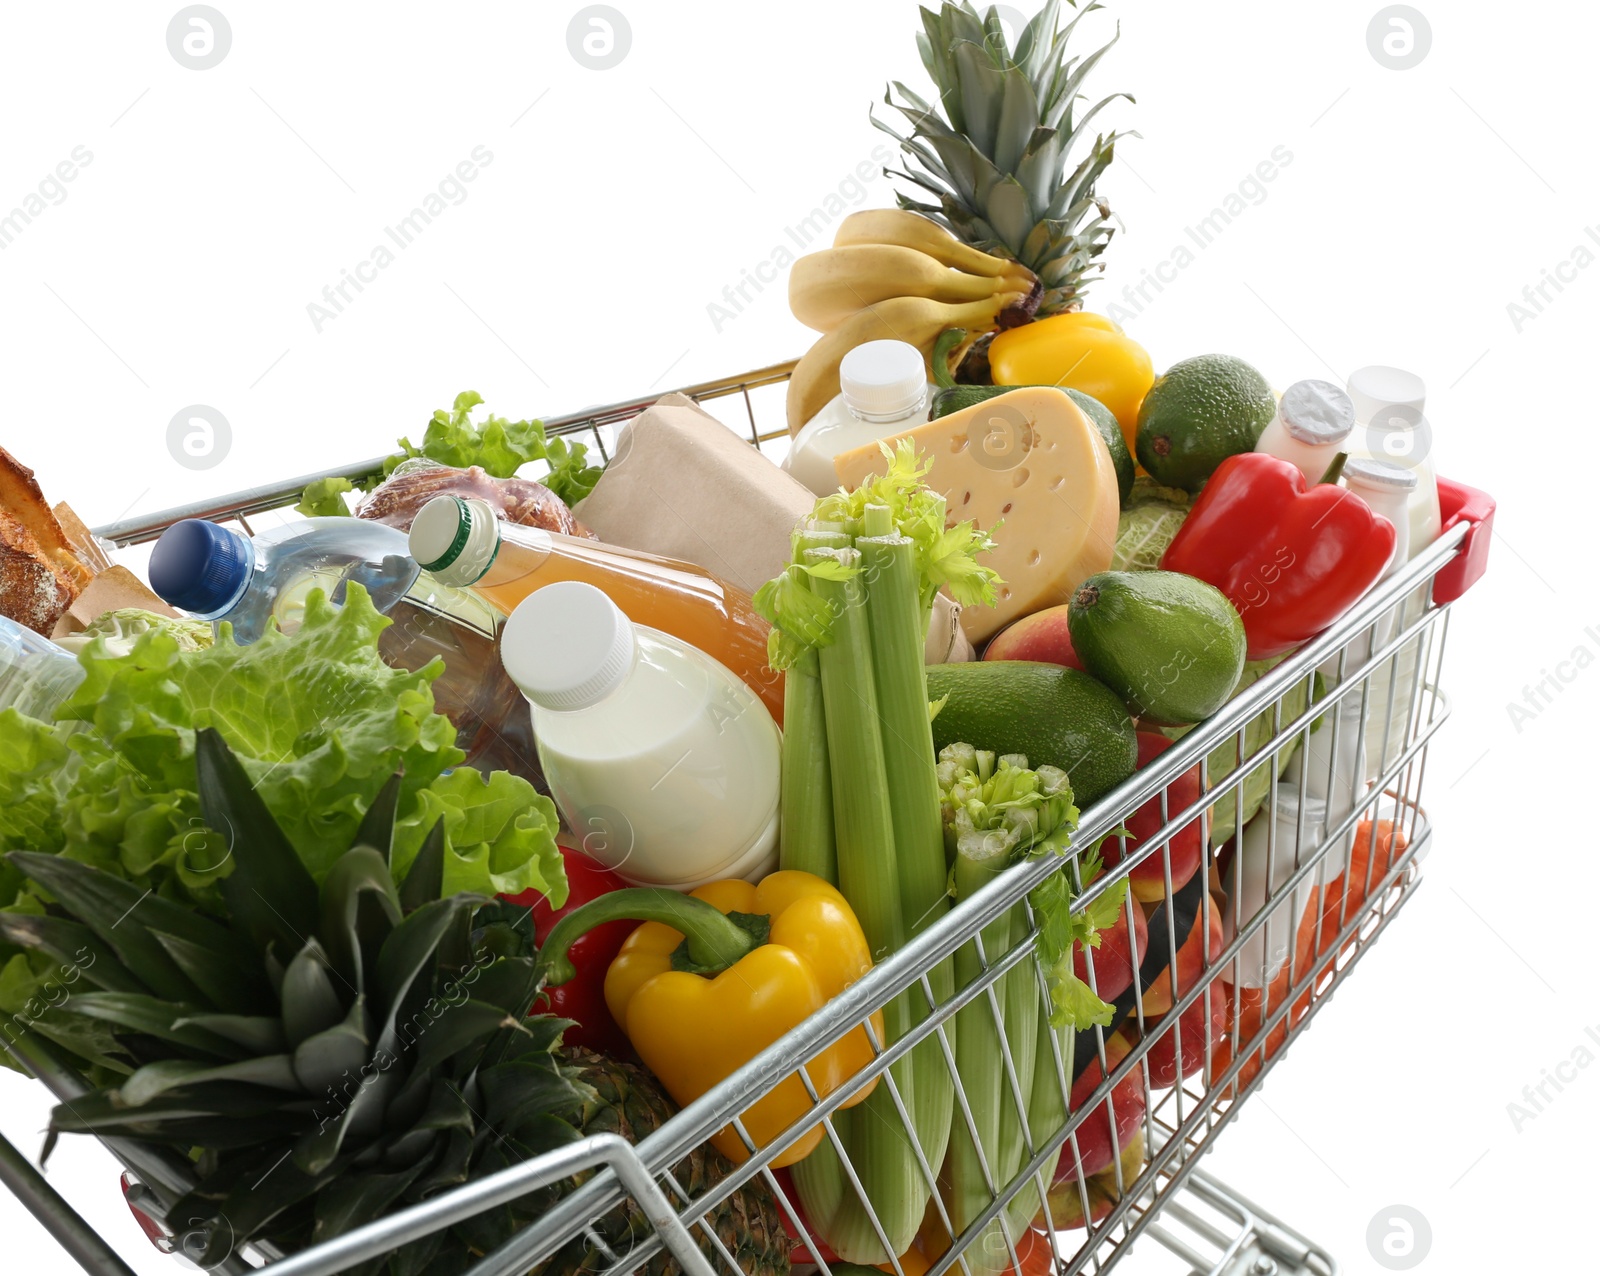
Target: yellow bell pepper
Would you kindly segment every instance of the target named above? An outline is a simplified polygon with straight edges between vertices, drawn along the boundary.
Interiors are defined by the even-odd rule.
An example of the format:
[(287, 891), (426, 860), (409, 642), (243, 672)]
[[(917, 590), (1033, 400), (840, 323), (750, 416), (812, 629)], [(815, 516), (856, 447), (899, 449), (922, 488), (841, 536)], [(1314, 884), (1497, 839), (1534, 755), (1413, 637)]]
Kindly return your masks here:
[[(541, 956), (553, 985), (571, 976), (565, 948), (592, 926), (624, 918), (642, 919), (609, 967), (604, 987), (608, 1009), (645, 1064), (680, 1105), (698, 1098), (865, 974), (873, 962), (861, 927), (845, 898), (828, 882), (805, 872), (779, 871), (756, 884), (735, 880), (714, 882), (685, 895), (659, 888), (630, 888), (601, 896), (564, 918), (549, 934)], [(762, 1147), (812, 1107), (799, 1073), (785, 1077), (740, 1116), (747, 1132)], [(872, 1060), (873, 1050), (861, 1026), (805, 1063), (807, 1074), (820, 1095), (832, 1094)], [(819, 1125), (771, 1162), (775, 1166), (791, 1165), (807, 1156), (825, 1136)], [(745, 1160), (748, 1151), (731, 1124), (712, 1136), (714, 1146), (733, 1161)], [(847, 1107), (863, 1101), (876, 1084), (876, 1077), (842, 1104)], [(881, 1012), (871, 1018), (877, 1042), (885, 1042)]]
[(1132, 454), (1135, 448), (1139, 409), (1154, 380), (1153, 364), (1147, 351), (1109, 318), (1086, 312), (1065, 312), (1003, 331), (995, 336), (988, 351), (991, 375), (995, 385), (1052, 385), (1075, 389), (1100, 401), (1116, 417)]

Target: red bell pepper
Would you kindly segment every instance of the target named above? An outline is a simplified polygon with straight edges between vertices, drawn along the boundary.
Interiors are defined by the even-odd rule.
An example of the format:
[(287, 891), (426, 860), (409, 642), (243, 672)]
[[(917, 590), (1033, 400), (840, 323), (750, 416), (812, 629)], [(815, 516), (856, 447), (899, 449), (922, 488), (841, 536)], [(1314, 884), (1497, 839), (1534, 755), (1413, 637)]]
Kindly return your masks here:
[[(633, 1058), (632, 1048), (609, 1012), (603, 993), (607, 969), (637, 924), (629, 919), (602, 924), (577, 938), (566, 952), (577, 974), (559, 986), (545, 988), (536, 1010), (575, 1021), (576, 1026), (564, 1033), (563, 1044), (580, 1046), (615, 1057)], [(561, 846), (569, 891), (565, 906), (555, 910), (544, 895), (533, 889), (508, 898), (510, 902), (531, 908), (536, 942), (542, 948), (547, 936), (559, 920), (591, 900), (627, 886), (623, 880), (581, 852)]]
[(1333, 483), (1308, 486), (1296, 466), (1264, 453), (1243, 453), (1228, 458), (1212, 474), (1163, 557), (1162, 568), (1194, 576), (1223, 591), (1239, 612), (1244, 623), (1249, 659), (1258, 660), (1281, 654), (1308, 640), (1332, 624), (1381, 577), (1393, 553), (1396, 530), (1357, 495)]

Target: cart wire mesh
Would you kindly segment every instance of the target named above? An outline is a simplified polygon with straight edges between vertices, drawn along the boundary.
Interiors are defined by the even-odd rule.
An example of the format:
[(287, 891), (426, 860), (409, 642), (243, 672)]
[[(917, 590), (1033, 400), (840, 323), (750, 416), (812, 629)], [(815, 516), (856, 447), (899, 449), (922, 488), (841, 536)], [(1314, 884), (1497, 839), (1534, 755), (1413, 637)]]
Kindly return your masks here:
[[(1432, 602), (1432, 577), (1451, 560), (1467, 529), (1458, 525), (1379, 585), (1326, 632), (1276, 663), (1082, 815), (1067, 857), (1019, 863), (939, 919), (821, 1010), (632, 1147), (606, 1142), (518, 1165), (271, 1264), (281, 1276), (327, 1276), (581, 1169), (605, 1166), (471, 1270), (471, 1276), (521, 1276), (572, 1244), (589, 1247), (604, 1271), (634, 1272), (666, 1250), (692, 1276), (742, 1272), (710, 1216), (735, 1193), (757, 1181), (773, 1193), (801, 1257), (830, 1275), (836, 1263), (772, 1163), (817, 1130), (839, 1156), (845, 1179), (896, 1276), (920, 1276), (894, 1252), (838, 1127), (841, 1110), (864, 1083), (876, 1078), (905, 1127), (929, 1202), (922, 1232), (928, 1276), (1103, 1272), (1115, 1264), (1195, 1171), (1198, 1158), (1306, 1028), (1416, 888), (1431, 834), (1421, 800), (1430, 743), (1450, 713), (1440, 682), (1450, 611)], [(1121, 907), (1131, 954), (1111, 1025), (1052, 1036), (1047, 1075), (1029, 1078), (1003, 1047), (1002, 1100), (1021, 1121), (1027, 1150), (1011, 1173), (983, 1164), (989, 1200), (958, 1232), (940, 1192), (940, 1166), (922, 1152), (891, 1067), (925, 1043), (918, 1057), (943, 1059), (955, 1087), (952, 1136), (981, 1144), (951, 1046), (952, 1021), (971, 1006), (989, 1014), (1005, 1046), (998, 990), (1007, 979), (1032, 982), (1046, 1016), (1052, 1003), (1031, 935), (1001, 952), (983, 949), (983, 928), (1021, 906), (1035, 886), (1099, 847), (1108, 868), (1075, 893), (1076, 909), (1129, 881)], [(784, 428), (765, 430), (793, 362), (683, 390), (759, 447), (787, 437)], [(239, 520), (291, 504), (312, 475), (94, 530), (120, 547), (150, 540), (181, 517)], [(550, 419), (545, 427), (612, 455), (616, 428), (654, 401), (654, 396)], [(730, 1128), (747, 1151), (730, 1173), (691, 1197), (674, 1171), (685, 1155)], [(809, 1102), (790, 1127), (758, 1146), (740, 1115), (781, 1082), (798, 1075)], [(873, 1059), (848, 1085), (822, 1094), (805, 1063), (865, 1025)], [(652, 1232), (626, 1253), (607, 1250), (592, 1224), (631, 1195), (652, 1220)], [(901, 995), (915, 999), (915, 1027), (892, 1042), (874, 1034), (870, 1017)], [(929, 973), (966, 946), (975, 953), (980, 975), (940, 998)], [(1065, 1117), (1055, 1129), (1029, 1130), (1028, 1106), (1036, 1084), (1053, 1084)], [(1142, 807), (1160, 827), (1133, 844), (1127, 823)], [(1339, 793), (1340, 756), (1356, 758), (1356, 776)], [(326, 473), (360, 477), (380, 467), (371, 460)], [(1088, 983), (1101, 987), (1092, 948), (1084, 952)], [(1301, 794), (1326, 795), (1323, 821)], [(1198, 868), (1184, 847), (1201, 843)]]

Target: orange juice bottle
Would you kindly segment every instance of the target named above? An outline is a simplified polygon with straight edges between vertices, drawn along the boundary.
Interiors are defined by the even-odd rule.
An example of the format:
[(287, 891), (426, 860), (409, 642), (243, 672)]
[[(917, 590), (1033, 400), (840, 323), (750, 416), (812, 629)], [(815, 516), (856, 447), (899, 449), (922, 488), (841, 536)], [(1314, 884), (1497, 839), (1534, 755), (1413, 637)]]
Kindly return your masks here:
[(446, 495), (431, 499), (417, 514), (410, 530), (410, 550), (416, 561), (442, 585), (469, 589), (507, 615), (533, 591), (557, 581), (580, 581), (601, 589), (632, 622), (665, 632), (703, 651), (724, 665), (757, 694), (781, 726), (784, 678), (767, 666), (768, 623), (754, 611), (748, 594), (695, 565), (499, 520), (486, 502)]

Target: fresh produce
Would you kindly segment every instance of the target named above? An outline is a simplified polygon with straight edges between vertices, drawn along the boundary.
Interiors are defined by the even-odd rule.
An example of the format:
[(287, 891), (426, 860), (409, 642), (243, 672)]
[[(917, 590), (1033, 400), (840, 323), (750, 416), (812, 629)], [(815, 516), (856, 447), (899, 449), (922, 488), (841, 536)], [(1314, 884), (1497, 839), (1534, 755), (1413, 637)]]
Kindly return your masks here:
[[(955, 1057), (977, 1141), (963, 1120), (951, 1134), (946, 1196), (955, 1230), (964, 1231), (992, 1199), (992, 1185), (1005, 1186), (1018, 1174), (1030, 1144), (1048, 1137), (1065, 1115), (1054, 1061), (1062, 1050), (1070, 1054), (1073, 1033), (1096, 1024), (1110, 1025), (1114, 1011), (1076, 975), (1074, 950), (1098, 945), (1100, 930), (1114, 926), (1123, 909), (1127, 885), (1117, 881), (1080, 914), (1070, 910), (1076, 892), (1070, 872), (1091, 880), (1100, 868), (1092, 857), (1046, 879), (1030, 896), (1034, 922), (1020, 904), (983, 929), (978, 944), (965, 946), (956, 953), (956, 984), (968, 987), (1009, 950), (1026, 941), (1037, 924), (1037, 954), (1047, 982), (1052, 1013), (1041, 1023), (1037, 976), (1028, 962), (1014, 966), (994, 986), (999, 1022), (984, 997), (963, 1008), (955, 1018)], [(1031, 771), (1023, 755), (1000, 757), (960, 742), (941, 750), (939, 770), (946, 844), (953, 856), (952, 881), (957, 900), (969, 898), (1003, 871), (1026, 858), (1066, 854), (1078, 814), (1065, 772), (1050, 766)], [(968, 1260), (993, 1269), (1025, 1228), (1035, 1206), (1025, 1188), (1006, 1217), (970, 1249)], [(1029, 1099), (1025, 1114), (1019, 1111), (1009, 1090), (1010, 1076)], [(1009, 1067), (995, 1066), (1009, 1054)]]
[[(1066, 392), (1096, 427), (1107, 445), (1118, 480), (1119, 502), (1126, 503), (1135, 479), (1135, 465), (1117, 419), (1100, 401), (1077, 389), (1063, 386)], [(950, 376), (945, 360), (936, 357), (934, 363), (935, 380), (939, 387), (929, 401), (929, 420), (935, 420), (1000, 396), (1017, 387), (1010, 385), (988, 385), (956, 384)], [(963, 336), (964, 332), (953, 330)]]
[(1080, 1182), (1076, 1175), (1060, 1180), (1050, 1188), (1048, 1213), (1042, 1211), (1035, 1223), (1044, 1227), (1047, 1222), (1062, 1230), (1076, 1230), (1094, 1226), (1103, 1221), (1142, 1172), (1146, 1161), (1146, 1144), (1142, 1126), (1134, 1132), (1112, 1166)]
[(1089, 675), (1053, 664), (1021, 661), (982, 662), (928, 667), (928, 693), (940, 707), (933, 721), (933, 741), (941, 748), (958, 741), (973, 741), (994, 753), (1023, 753), (1037, 765), (1050, 765), (1068, 772), (1077, 802), (1087, 805), (1129, 777), (1136, 767), (1137, 748), (1134, 726), (1120, 698)]
[[(1202, 1075), (1209, 1051), (1213, 1078), (1229, 1064), (1229, 995), (1221, 981), (1213, 977), (1205, 991), (1179, 1015), (1169, 1013), (1145, 1019), (1146, 1035), (1154, 1038), (1146, 1058), (1151, 1088), (1163, 1089), (1176, 1085), (1182, 1078)], [(1136, 1034), (1136, 1024), (1131, 1021), (1118, 1032), (1131, 1040)]]
[(889, 211), (851, 214), (858, 222), (853, 232), (840, 230), (854, 240), (799, 258), (789, 272), (789, 299), (791, 311), (800, 322), (823, 334), (836, 329), (862, 308), (901, 297), (918, 297), (950, 304), (987, 301), (1033, 289), (1032, 273), (1016, 263), (966, 250), (971, 259), (956, 267), (925, 251), (896, 242), (862, 241), (863, 222), (916, 219), (924, 224), (923, 235), (932, 241), (947, 236), (947, 231), (916, 215)]
[[(952, 517), (976, 520), (981, 527), (1003, 525), (1004, 533), (986, 561), (1003, 580), (993, 601), (975, 601), (962, 612), (962, 626), (976, 644), (1014, 619), (1067, 598), (1085, 578), (1108, 567), (1116, 535), (1118, 486), (1108, 450), (1092, 422), (1062, 391), (1028, 386), (925, 424), (885, 443), (908, 440), (931, 460), (927, 484), (945, 498)], [(883, 466), (883, 451), (876, 445), (836, 455), (835, 467), (845, 487), (854, 487)]]
[(1240, 613), (1247, 638), (1249, 660), (1259, 660), (1285, 653), (1329, 627), (1380, 578), (1396, 543), (1393, 524), (1375, 514), (1358, 496), (1332, 483), (1308, 487), (1297, 467), (1267, 454), (1245, 453), (1222, 461), (1161, 560), (1163, 569), (1189, 574), (1220, 589)]
[(349, 514), (341, 494), (360, 488), (367, 491), (410, 458), (423, 457), (456, 470), (478, 467), (494, 478), (511, 478), (528, 462), (544, 460), (550, 468), (541, 483), (570, 507), (591, 492), (603, 470), (587, 463), (587, 446), (560, 438), (547, 438), (542, 422), (534, 420), (515, 421), (489, 414), (481, 424), (471, 421), (471, 410), (484, 402), (476, 391), (464, 391), (456, 396), (451, 409), (436, 409), (429, 421), (420, 447), (404, 437), (398, 440), (398, 451), (384, 459), (381, 470), (370, 474), (318, 479), (307, 487), (296, 510), (307, 517)]
[[(1079, 1175), (1095, 1176), (1110, 1168), (1125, 1148), (1139, 1136), (1146, 1112), (1141, 1068), (1133, 1067), (1092, 1110), (1062, 1146), (1051, 1184), (1060, 1186), (1076, 1180)], [(1132, 1045), (1120, 1031), (1105, 1038), (1104, 1063), (1096, 1055), (1073, 1081), (1070, 1094), (1070, 1112), (1077, 1113), (1109, 1074), (1114, 1073), (1130, 1051)]]
[(1125, 449), (1132, 449), (1136, 440), (1141, 406), (1155, 379), (1152, 362), (1148, 352), (1110, 319), (1086, 311), (1057, 314), (998, 334), (989, 345), (989, 367), (996, 385), (1049, 385), (1076, 389), (1098, 401), (1117, 421)]
[(1158, 569), (1163, 554), (1186, 517), (1190, 502), (1188, 494), (1178, 489), (1161, 487), (1147, 476), (1138, 476), (1124, 499), (1111, 566), (1114, 571), (1144, 571)]
[[(648, 1071), (637, 1064), (580, 1049), (561, 1049), (556, 1058), (574, 1071), (574, 1081), (592, 1092), (570, 1123), (577, 1135), (616, 1134), (635, 1144), (662, 1127), (678, 1110)], [(690, 1230), (699, 1249), (716, 1270), (725, 1266), (717, 1241), (748, 1276), (783, 1276), (788, 1272), (790, 1243), (785, 1230), (786, 1219), (774, 1193), (760, 1175), (742, 1185), (708, 1212), (707, 1224), (716, 1241), (698, 1226)], [(626, 1254), (655, 1235), (656, 1222), (630, 1196), (582, 1231), (527, 1276), (591, 1276), (612, 1266), (612, 1255)], [(732, 1172), (733, 1165), (707, 1142), (692, 1149), (670, 1170), (674, 1180), (693, 1199), (700, 1200)], [(516, 1201), (519, 1218), (535, 1219), (589, 1178), (585, 1175), (563, 1181)], [(663, 1248), (637, 1269), (641, 1276), (681, 1276), (681, 1266)]]
[[(664, 888), (638, 887), (603, 894), (560, 919), (547, 935), (539, 959), (549, 983), (558, 989), (576, 974), (569, 948), (593, 928), (628, 918), (644, 922), (626, 940), (606, 973), (604, 995), (612, 1017), (674, 1100), (689, 1104), (865, 974), (872, 962), (860, 925), (839, 891), (812, 874), (779, 871), (756, 885), (737, 880), (714, 882), (685, 895)], [(809, 1109), (811, 1101), (798, 1073), (781, 1081), (740, 1117), (755, 1143), (763, 1146)], [(820, 1095), (829, 1095), (870, 1062), (873, 1054), (864, 1028), (858, 1029), (805, 1064)], [(714, 1135), (711, 1142), (730, 1160), (743, 1161), (749, 1153), (731, 1125)], [(824, 1137), (819, 1126), (771, 1163), (788, 1166), (809, 1154)], [(841, 1106), (850, 1107), (867, 1099), (876, 1081), (859, 1088)], [(883, 1016), (873, 1015), (874, 1033), (883, 1040)]]
[(152, 631), (161, 631), (171, 635), (180, 651), (198, 651), (212, 646), (214, 638), (212, 626), (209, 622), (185, 618), (172, 618), (139, 608), (125, 608), (103, 613), (79, 632), (55, 639), (58, 645), (71, 652), (81, 652), (97, 640), (104, 640), (97, 649), (108, 655), (128, 655), (139, 636)]
[[(901, 296), (860, 308), (817, 340), (796, 365), (788, 383), (787, 410), (789, 432), (795, 434), (840, 392), (839, 365), (846, 352), (868, 341), (887, 339), (901, 340), (917, 347), (929, 360), (930, 381), (933, 373), (932, 352), (940, 335), (955, 327), (976, 335), (993, 327), (1003, 310), (1021, 303), (1029, 294), (1025, 288), (1002, 292), (986, 300), (952, 303), (916, 296)], [(957, 346), (950, 357), (957, 360), (964, 352), (964, 346)]]
[(1084, 81), (1115, 41), (1079, 59), (1070, 43), (1079, 19), (1099, 6), (1087, 5), (1058, 32), (1059, 0), (1049, 0), (1009, 46), (994, 8), (981, 15), (970, 4), (945, 1), (937, 11), (925, 9), (917, 46), (937, 94), (933, 106), (898, 81), (893, 86), (902, 101), (885, 100), (911, 125), (907, 136), (876, 120), (877, 126), (897, 138), (907, 162), (902, 177), (917, 188), (915, 194), (897, 193), (900, 207), (925, 213), (982, 251), (1013, 257), (1035, 273), (1045, 288), (1037, 312), (1040, 318), (1080, 307), (1086, 281), (1113, 232), (1110, 208), (1094, 185), (1111, 161), (1119, 134), (1096, 135), (1079, 158), (1078, 145), (1096, 114), (1122, 94), (1108, 96), (1079, 114)]
[(1158, 483), (1196, 493), (1217, 468), (1232, 455), (1251, 452), (1278, 409), (1276, 399), (1265, 377), (1244, 361), (1228, 355), (1204, 355), (1180, 361), (1152, 383), (1139, 408), (1135, 452), (1139, 462)]
[[(1172, 892), (1180, 891), (1199, 869), (1204, 857), (1204, 826), (1210, 815), (1202, 814), (1189, 821), (1171, 837), (1167, 844), (1134, 866), (1128, 874), (1132, 895), (1142, 902), (1155, 904), (1166, 898), (1169, 864)], [(1124, 823), (1125, 834), (1104, 839), (1099, 849), (1108, 868), (1137, 857), (1145, 843), (1155, 838), (1169, 821), (1198, 802), (1200, 795), (1200, 769), (1197, 765), (1186, 770), (1166, 788), (1145, 801)], [(1158, 733), (1141, 729), (1137, 734), (1137, 767), (1144, 768), (1172, 746), (1173, 741)], [(1163, 797), (1167, 812), (1163, 816)]]
[[(1074, 973), (1085, 986), (1090, 987), (1102, 1001), (1115, 1001), (1131, 986), (1149, 946), (1147, 920), (1143, 909), (1136, 907), (1118, 909), (1115, 922), (1100, 931), (1094, 942), (1077, 945), (1073, 950)], [(1127, 893), (1118, 888), (1119, 895)]]
[(1200, 721), (1225, 703), (1237, 684), (1245, 659), (1245, 632), (1237, 611), (1217, 589), (1192, 577), (1169, 571), (1103, 572), (1084, 581), (1069, 606), (1069, 624), (1074, 650), (1090, 673), (1124, 698), (1131, 712), (1146, 722), (1174, 724)]
[[(569, 944), (566, 955), (574, 976), (560, 985), (543, 988), (539, 1009), (572, 1022), (562, 1037), (564, 1046), (585, 1048), (605, 1055), (626, 1056), (632, 1048), (610, 1013), (603, 994), (607, 969), (637, 924), (629, 920), (617, 920), (586, 931)], [(508, 902), (531, 910), (534, 940), (542, 948), (556, 923), (592, 900), (625, 887), (623, 880), (582, 852), (562, 846), (560, 850), (568, 890), (565, 903), (557, 908), (545, 895), (533, 889), (507, 898)]]
[(1052, 663), (1087, 672), (1072, 644), (1069, 623), (1070, 604), (1063, 603), (1021, 617), (995, 635), (984, 648), (983, 657), (984, 661), (1024, 661)]
[(342, 606), (334, 607), (319, 589), (307, 594), (302, 626), (291, 636), (272, 630), (255, 644), (236, 646), (225, 623), (215, 646), (187, 651), (168, 625), (128, 638), (124, 633), (93, 638), (78, 655), (87, 675), (52, 725), (17, 716), (5, 736), (64, 756), (69, 733), (76, 765), (11, 776), (0, 810), (0, 847), (65, 853), (163, 891), (208, 895), (227, 871), (226, 839), (200, 822), (195, 775), (195, 731), (209, 726), (222, 732), (314, 879), (321, 880), (341, 856), (389, 775), (403, 769), (396, 852), (402, 872), (437, 819), (445, 819), (445, 888), (507, 894), (536, 888), (559, 900), (564, 892), (553, 807), (525, 781), (500, 771), (486, 777), (464, 766), (449, 719), (435, 712), (430, 686), (443, 670), (437, 663), (414, 673), (392, 669), (379, 658), (378, 637), (388, 625), (359, 584), (350, 583)]
[[(42, 915), (0, 914), (6, 941), (76, 966), (84, 986), (51, 1013), (108, 1024), (132, 1072), (112, 1087), (76, 1096), (53, 1112), (50, 1133), (89, 1132), (198, 1153), (198, 1188), (169, 1206), (169, 1212), (207, 1234), (198, 1262), (210, 1267), (250, 1238), (268, 1240), (289, 1252), (342, 1234), (383, 1212), (503, 1168), (569, 1140), (587, 1090), (554, 1055), (563, 1021), (527, 1015), (539, 990), (524, 912), (467, 892), (441, 895), (445, 868), (444, 821), (434, 819), (417, 854), (401, 857), (397, 816), (404, 786), (398, 772), (387, 781), (319, 887), (257, 790), (251, 775), (214, 729), (202, 728), (194, 743), (201, 819), (229, 838), (231, 871), (221, 882), (216, 908), (195, 909), (65, 855), (12, 852), (10, 863), (47, 890), (55, 903)], [(514, 1205), (438, 1232), (383, 1269), (398, 1276), (439, 1255), (447, 1272), (464, 1270), (469, 1252), (490, 1250), (531, 1217)]]
[[(880, 475), (817, 503), (812, 518), (795, 533), (793, 564), (757, 592), (755, 604), (774, 624), (769, 646), (773, 666), (786, 669), (781, 865), (835, 880), (860, 920), (875, 960), (891, 953), (939, 918), (949, 904), (923, 649), (935, 593), (943, 586), (965, 605), (994, 599), (995, 574), (976, 560), (992, 543), (970, 520), (947, 525), (946, 500), (923, 484), (928, 466), (903, 442)], [(835, 1122), (888, 1241), (888, 1252), (829, 1141), (795, 1167), (795, 1183), (806, 1210), (826, 1241), (847, 1261), (884, 1261), (910, 1246), (928, 1200), (927, 1183), (887, 1087), (882, 1087)], [(942, 1163), (952, 1116), (953, 1088), (937, 1041), (929, 1038), (890, 1069), (926, 1163)], [(885, 1009), (888, 1041), (899, 1040), (928, 1012), (923, 998), (901, 995)], [(954, 991), (949, 961), (928, 972), (929, 985), (941, 1001)]]
[[(1144, 988), (1139, 999), (1140, 1009), (1147, 1020), (1165, 1013), (1198, 982), (1201, 975), (1216, 964), (1224, 946), (1221, 907), (1214, 897), (1204, 909), (1204, 924), (1198, 918), (1180, 945), (1175, 958), (1170, 959)], [(1155, 951), (1168, 951), (1163, 936), (1152, 942)]]

